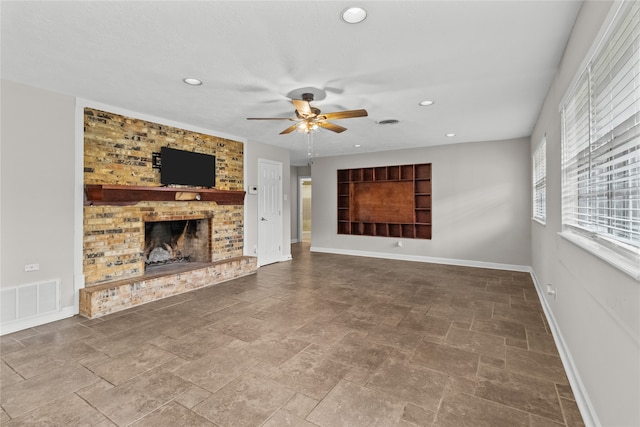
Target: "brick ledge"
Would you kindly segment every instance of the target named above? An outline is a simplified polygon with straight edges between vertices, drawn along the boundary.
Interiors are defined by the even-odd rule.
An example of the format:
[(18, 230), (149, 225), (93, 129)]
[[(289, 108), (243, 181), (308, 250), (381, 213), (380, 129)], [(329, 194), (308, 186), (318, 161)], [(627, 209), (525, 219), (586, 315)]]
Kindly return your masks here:
[(242, 256), (209, 263), (188, 264), (168, 274), (161, 271), (143, 276), (104, 283), (87, 287), (80, 289), (80, 315), (89, 318), (95, 318), (120, 311), (143, 304), (194, 290), (255, 273), (257, 272), (257, 261), (255, 257)]

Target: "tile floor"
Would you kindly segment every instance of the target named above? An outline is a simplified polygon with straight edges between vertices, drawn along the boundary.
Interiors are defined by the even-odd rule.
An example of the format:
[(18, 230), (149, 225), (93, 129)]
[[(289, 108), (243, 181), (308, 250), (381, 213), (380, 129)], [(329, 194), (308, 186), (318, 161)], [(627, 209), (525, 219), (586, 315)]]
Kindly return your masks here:
[(294, 260), (261, 268), (258, 274), (141, 306), (128, 311), (93, 320), (75, 317), (1, 337), (0, 423), (7, 427), (30, 425), (63, 426), (318, 426), (322, 427), (395, 426), (582, 426), (582, 421), (529, 274), (420, 263), (309, 253), (307, 243), (293, 245)]

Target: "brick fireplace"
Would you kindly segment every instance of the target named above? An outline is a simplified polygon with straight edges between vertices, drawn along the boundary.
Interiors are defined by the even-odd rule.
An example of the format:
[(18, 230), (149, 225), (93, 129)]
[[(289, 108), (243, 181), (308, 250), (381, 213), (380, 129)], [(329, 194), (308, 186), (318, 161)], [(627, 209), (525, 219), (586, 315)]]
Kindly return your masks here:
[[(86, 199), (84, 210), (83, 264), (85, 287), (81, 290), (80, 313), (88, 317), (95, 317), (255, 272), (256, 258), (243, 256), (244, 208), (242, 201), (229, 203), (212, 201), (217, 199), (195, 197), (162, 201), (144, 199), (119, 203)], [(160, 187), (159, 171), (153, 167), (152, 158), (164, 146), (216, 155), (216, 191), (239, 192), (243, 191), (243, 143), (149, 122), (93, 109), (85, 108), (85, 135), (84, 184), (88, 186), (100, 184), (135, 188)]]

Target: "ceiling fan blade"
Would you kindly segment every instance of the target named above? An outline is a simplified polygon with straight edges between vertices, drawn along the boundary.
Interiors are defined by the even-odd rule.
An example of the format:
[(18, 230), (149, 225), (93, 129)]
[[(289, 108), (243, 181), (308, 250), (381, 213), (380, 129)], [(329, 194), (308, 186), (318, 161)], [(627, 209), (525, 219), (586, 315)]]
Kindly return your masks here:
[(347, 130), (347, 128), (328, 122), (323, 121), (319, 121), (320, 122), (317, 122), (318, 126), (319, 126), (325, 129), (330, 130), (337, 133), (340, 133), (346, 130)]
[(293, 103), (298, 113), (302, 118), (306, 118), (312, 116), (313, 116), (313, 112), (308, 101), (295, 99), (292, 99), (292, 103)]
[(245, 118), (248, 120), (288, 120), (293, 121), (297, 119), (292, 118)]
[(295, 124), (280, 132), (281, 135), (286, 134), (288, 134), (296, 130), (297, 124)]
[(328, 113), (320, 115), (319, 118), (329, 120), (343, 119), (350, 118), (364, 117), (369, 115), (365, 109), (360, 109), (358, 110), (351, 110), (336, 112)]

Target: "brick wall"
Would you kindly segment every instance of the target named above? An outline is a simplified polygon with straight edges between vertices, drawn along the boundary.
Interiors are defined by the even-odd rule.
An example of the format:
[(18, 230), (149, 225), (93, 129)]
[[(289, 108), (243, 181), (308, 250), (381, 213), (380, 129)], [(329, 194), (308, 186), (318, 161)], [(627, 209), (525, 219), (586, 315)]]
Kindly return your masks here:
[[(160, 171), (152, 168), (152, 153), (157, 152), (164, 146), (216, 155), (216, 188), (226, 190), (243, 190), (243, 143), (97, 110), (84, 108), (84, 183), (153, 186), (160, 186)], [(242, 256), (243, 250), (244, 206), (219, 206), (214, 202), (185, 201), (181, 202), (141, 202), (132, 206), (84, 206), (84, 230), (83, 263), (86, 286), (139, 276), (144, 273), (144, 219), (211, 218), (212, 227), (211, 250), (211, 260), (216, 261)]]

